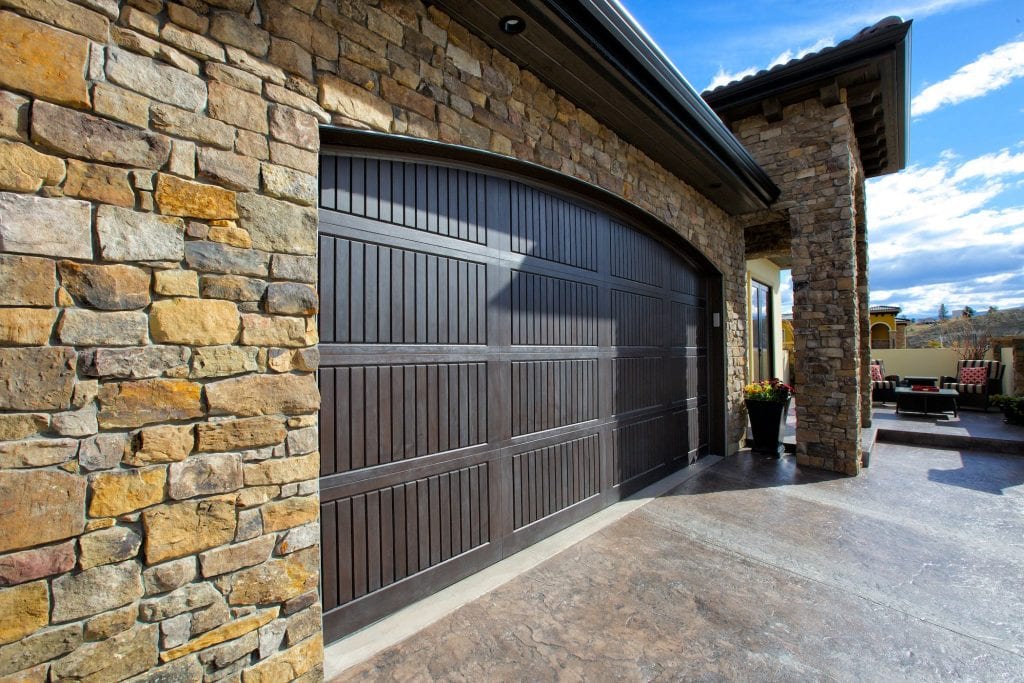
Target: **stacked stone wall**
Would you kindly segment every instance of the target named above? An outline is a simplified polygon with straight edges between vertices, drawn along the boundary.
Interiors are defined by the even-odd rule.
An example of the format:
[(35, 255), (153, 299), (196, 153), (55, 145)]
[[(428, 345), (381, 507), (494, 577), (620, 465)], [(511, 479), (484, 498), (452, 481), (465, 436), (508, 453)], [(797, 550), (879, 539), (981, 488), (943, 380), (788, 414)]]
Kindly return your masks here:
[(866, 297), (866, 283), (862, 283), (858, 264), (857, 205), (854, 200), (857, 185), (863, 178), (851, 117), (845, 102), (826, 107), (818, 98), (784, 107), (782, 120), (770, 121), (760, 115), (734, 123), (734, 132), (783, 192), (772, 209), (788, 212), (792, 233), (792, 276), (794, 291), (793, 321), (796, 357), (797, 411), (797, 455), (798, 463), (850, 474), (860, 471), (861, 393), (861, 299)]
[(313, 681), (322, 677), (318, 506), (316, 226), (318, 124), (329, 122), (463, 144), (533, 161), (611, 190), (651, 212), (704, 252), (724, 272), (731, 442), (742, 433), (739, 392), (744, 376), (743, 231), (721, 210), (447, 16), (417, 2), (162, 0), (0, 0), (0, 676), (16, 680)]

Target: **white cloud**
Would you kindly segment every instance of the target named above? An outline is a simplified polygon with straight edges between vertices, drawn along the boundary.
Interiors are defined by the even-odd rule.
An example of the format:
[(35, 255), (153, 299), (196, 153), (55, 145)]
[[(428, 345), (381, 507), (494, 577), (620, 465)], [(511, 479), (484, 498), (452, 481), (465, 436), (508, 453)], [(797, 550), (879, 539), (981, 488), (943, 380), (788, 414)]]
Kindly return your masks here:
[[(781, 64), (785, 64), (791, 60), (800, 58), (812, 52), (816, 52), (826, 47), (832, 46), (835, 42), (833, 38), (829, 37), (820, 39), (811, 45), (795, 51), (787, 49), (775, 57), (766, 68), (770, 69)], [(705, 90), (712, 90), (716, 88), (758, 73), (761, 69), (752, 67), (736, 72), (727, 72), (720, 66), (717, 72)]]
[(1018, 78), (1024, 77), (1024, 40), (1018, 40), (1001, 46), (990, 52), (984, 54), (974, 61), (962, 67), (950, 77), (927, 87), (913, 98), (911, 105), (913, 116), (919, 117), (943, 107), (979, 97), (1005, 86)]
[(911, 166), (902, 173), (869, 180), (867, 189), (871, 295), (872, 304), (902, 305), (906, 315), (934, 315), (940, 302), (952, 308), (998, 306), (1006, 309), (1024, 304), (1024, 195), (1020, 190), (1024, 179), (1024, 154), (1008, 149), (964, 160), (947, 151), (934, 166)]

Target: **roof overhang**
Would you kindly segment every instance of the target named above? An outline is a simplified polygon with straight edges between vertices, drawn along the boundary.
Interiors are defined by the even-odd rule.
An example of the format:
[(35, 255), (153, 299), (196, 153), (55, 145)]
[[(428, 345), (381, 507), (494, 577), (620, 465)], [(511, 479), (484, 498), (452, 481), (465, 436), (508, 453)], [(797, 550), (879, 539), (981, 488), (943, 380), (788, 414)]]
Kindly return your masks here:
[[(530, 71), (616, 133), (730, 213), (741, 214), (765, 208), (780, 194), (776, 186), (718, 117), (616, 0), (431, 0), (436, 5), (514, 61)], [(514, 35), (505, 34), (499, 24), (501, 18), (511, 15), (526, 19), (527, 30)]]
[(852, 117), (865, 175), (870, 178), (895, 172), (905, 167), (907, 159), (909, 116), (908, 101), (911, 21), (890, 17), (837, 45), (705, 93), (703, 97), (726, 122), (730, 123), (758, 114), (779, 116), (786, 105), (818, 97), (838, 103), (844, 92)]

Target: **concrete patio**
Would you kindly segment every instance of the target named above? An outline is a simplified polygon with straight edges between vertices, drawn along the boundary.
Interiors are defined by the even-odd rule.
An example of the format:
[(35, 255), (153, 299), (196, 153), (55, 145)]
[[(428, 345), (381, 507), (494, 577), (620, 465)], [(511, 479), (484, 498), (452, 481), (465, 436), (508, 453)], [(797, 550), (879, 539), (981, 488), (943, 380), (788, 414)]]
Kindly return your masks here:
[[(746, 452), (729, 459), (707, 458), (694, 473), (677, 475), (678, 485), (646, 503), (636, 502), (615, 521), (384, 650), (353, 666), (352, 652), (379, 636), (360, 633), (327, 649), (328, 680), (613, 680), (741, 679), (774, 680), (1022, 680), (1024, 672), (1024, 458), (1015, 455), (877, 443), (868, 469), (856, 479), (797, 469), (792, 455), (779, 460), (759, 459)], [(473, 586), (448, 588), (449, 603)], [(377, 632), (395, 631), (415, 609)]]

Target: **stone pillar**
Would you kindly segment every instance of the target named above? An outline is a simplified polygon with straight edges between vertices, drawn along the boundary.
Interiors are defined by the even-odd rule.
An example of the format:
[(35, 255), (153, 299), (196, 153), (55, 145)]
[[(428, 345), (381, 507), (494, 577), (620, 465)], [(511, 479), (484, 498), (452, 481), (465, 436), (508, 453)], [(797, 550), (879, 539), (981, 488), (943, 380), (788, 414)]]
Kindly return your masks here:
[(856, 475), (860, 467), (862, 345), (862, 298), (858, 250), (859, 240), (855, 196), (858, 180), (858, 154), (850, 113), (844, 101), (827, 106), (817, 99), (810, 99), (774, 113), (770, 122), (763, 114), (735, 123), (734, 128), (743, 143), (783, 191), (773, 210), (789, 212), (794, 296), (793, 317), (797, 399), (797, 459), (800, 464)]
[[(869, 273), (865, 192), (863, 175), (858, 166), (855, 182), (854, 202), (856, 233), (856, 243), (858, 322), (860, 338), (860, 371), (858, 375), (861, 389), (861, 420), (863, 428), (871, 426), (872, 418), (871, 384), (870, 373), (871, 350), (869, 300)], [(900, 328), (897, 324), (895, 335), (898, 343)]]

